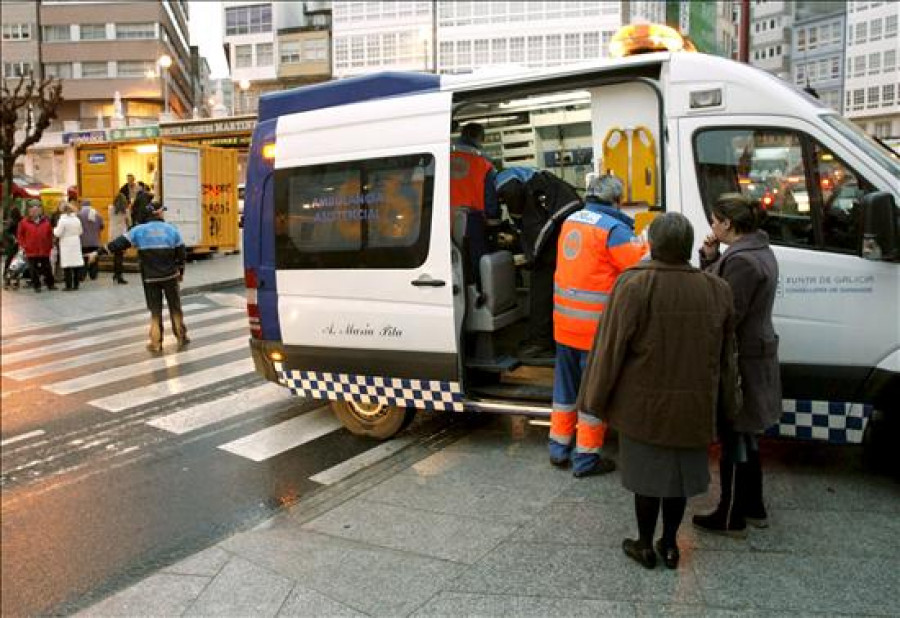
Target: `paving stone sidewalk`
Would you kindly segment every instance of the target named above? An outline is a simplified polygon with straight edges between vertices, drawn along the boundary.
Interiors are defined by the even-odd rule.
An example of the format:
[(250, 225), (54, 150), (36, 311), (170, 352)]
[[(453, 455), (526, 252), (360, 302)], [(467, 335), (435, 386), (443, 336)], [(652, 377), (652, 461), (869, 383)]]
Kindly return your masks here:
[[(121, 285), (113, 283), (111, 272), (100, 272), (98, 279), (85, 281), (77, 292), (66, 292), (62, 290), (62, 281), (58, 282), (58, 291), (50, 291), (45, 288), (39, 294), (25, 287), (24, 281), (19, 290), (3, 290), (0, 299), (2, 311), (2, 333), (6, 335), (16, 330), (39, 327), (45, 324), (58, 323), (67, 319), (74, 320), (82, 319), (86, 316), (96, 316), (105, 306), (110, 311), (122, 311), (142, 308), (146, 306), (139, 273), (126, 273), (125, 277), (129, 284)], [(183, 296), (198, 292), (207, 291), (241, 284), (243, 280), (243, 257), (239, 254), (213, 256), (188, 262), (181, 288)]]
[[(687, 524), (681, 530), (682, 564), (677, 571), (643, 569), (622, 555), (621, 540), (636, 533), (631, 495), (621, 487), (618, 474), (580, 480), (547, 464), (544, 443), (546, 429), (530, 427), (523, 418), (483, 421), (450, 444), (412, 445), (385, 462), (299, 501), (267, 522), (164, 569), (82, 612), (84, 616), (694, 616), (896, 615), (900, 604), (900, 484), (867, 474), (859, 467), (859, 449), (790, 442), (769, 442), (764, 445), (771, 528), (753, 531), (745, 542), (701, 534)], [(691, 500), (686, 518), (711, 506), (711, 496)]]

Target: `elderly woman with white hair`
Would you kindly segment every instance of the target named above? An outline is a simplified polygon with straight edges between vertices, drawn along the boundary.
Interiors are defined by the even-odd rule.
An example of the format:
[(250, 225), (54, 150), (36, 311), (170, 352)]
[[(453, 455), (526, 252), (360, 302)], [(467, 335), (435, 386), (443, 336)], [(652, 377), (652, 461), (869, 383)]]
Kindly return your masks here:
[(549, 448), (550, 461), (554, 465), (562, 467), (572, 464), (574, 477), (582, 477), (610, 472), (616, 467), (613, 461), (602, 456), (606, 427), (594, 417), (582, 417), (576, 412), (575, 403), (586, 359), (615, 281), (622, 272), (639, 261), (647, 252), (647, 245), (633, 233), (633, 220), (618, 209), (623, 189), (622, 181), (611, 175), (603, 175), (592, 180), (586, 193), (584, 208), (568, 216), (564, 222), (559, 236), (554, 284), (553, 326), (556, 354)]
[[(649, 228), (651, 258), (627, 270), (617, 281), (591, 352), (577, 404), (578, 414), (608, 422), (620, 435), (619, 462), (623, 486), (634, 493), (639, 539), (624, 539), (623, 552), (648, 569), (656, 566), (658, 552), (667, 568), (677, 568), (680, 556), (675, 537), (684, 515), (687, 497), (705, 493), (710, 480), (707, 449), (714, 438), (718, 406), (729, 417), (736, 413), (736, 367), (733, 350), (734, 316), (731, 291), (724, 281), (689, 264), (694, 235), (690, 222), (680, 213), (667, 213), (656, 218)], [(654, 547), (653, 538), (661, 507), (664, 532)]]
[(83, 229), (80, 219), (74, 212), (69, 203), (62, 201), (59, 207), (60, 216), (53, 232), (59, 241), (60, 264), (64, 272), (65, 290), (69, 291), (79, 289), (80, 279), (80, 271), (84, 264), (81, 241)]

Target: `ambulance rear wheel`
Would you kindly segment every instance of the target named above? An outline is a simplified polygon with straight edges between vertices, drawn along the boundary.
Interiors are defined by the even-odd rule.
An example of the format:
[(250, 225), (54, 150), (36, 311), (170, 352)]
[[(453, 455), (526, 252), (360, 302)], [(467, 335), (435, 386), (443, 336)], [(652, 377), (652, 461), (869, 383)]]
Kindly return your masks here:
[(345, 428), (355, 435), (363, 436), (381, 440), (389, 439), (407, 427), (415, 417), (415, 409), (409, 408), (402, 408), (379, 403), (367, 403), (343, 401), (332, 401), (331, 405), (332, 409)]

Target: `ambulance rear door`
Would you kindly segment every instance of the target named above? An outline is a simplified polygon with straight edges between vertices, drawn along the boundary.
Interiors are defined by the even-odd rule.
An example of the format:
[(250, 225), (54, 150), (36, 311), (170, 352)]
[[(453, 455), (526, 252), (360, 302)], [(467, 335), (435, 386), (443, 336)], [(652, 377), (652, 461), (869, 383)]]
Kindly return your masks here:
[(434, 91), (304, 112), (278, 118), (274, 180), (276, 269), (280, 327), (289, 369), (316, 381), (318, 375), (329, 398), (358, 399), (359, 393), (376, 393), (381, 401), (382, 388), (391, 388), (396, 400), (407, 407), (432, 408), (419, 398), (443, 397), (435, 390), (450, 390), (459, 399), (459, 375), (454, 317), (449, 204), (449, 170), (451, 93)]
[(179, 229), (186, 247), (194, 247), (200, 245), (202, 237), (202, 221), (201, 204), (202, 200), (201, 183), (201, 152), (199, 147), (163, 142), (161, 146), (161, 177), (162, 201), (167, 210), (165, 219)]

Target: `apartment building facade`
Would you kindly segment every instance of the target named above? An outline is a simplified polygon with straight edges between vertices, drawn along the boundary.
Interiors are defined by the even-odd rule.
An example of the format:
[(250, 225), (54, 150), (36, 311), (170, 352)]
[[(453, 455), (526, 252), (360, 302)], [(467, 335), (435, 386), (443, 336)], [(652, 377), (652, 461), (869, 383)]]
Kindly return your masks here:
[(225, 33), (223, 40), (234, 86), (233, 109), (235, 114), (254, 113), (257, 107), (259, 96), (264, 93), (331, 78), (330, 2), (275, 2), (231, 1), (223, 3)]
[(795, 3), (790, 59), (791, 71), (795, 85), (802, 88), (812, 88), (820, 100), (826, 105), (837, 111), (841, 111), (843, 103), (846, 6), (846, 2), (800, 1)]
[(793, 2), (781, 0), (754, 0), (750, 7), (750, 36), (749, 63), (788, 81), (792, 80), (790, 61), (790, 55), (792, 40)]
[(851, 1), (847, 3), (846, 34), (847, 39), (844, 90), (844, 114), (871, 135), (897, 143), (900, 139), (900, 68), (897, 63), (900, 50), (900, 37), (898, 33), (898, 21), (900, 17), (900, 2), (871, 2)]

